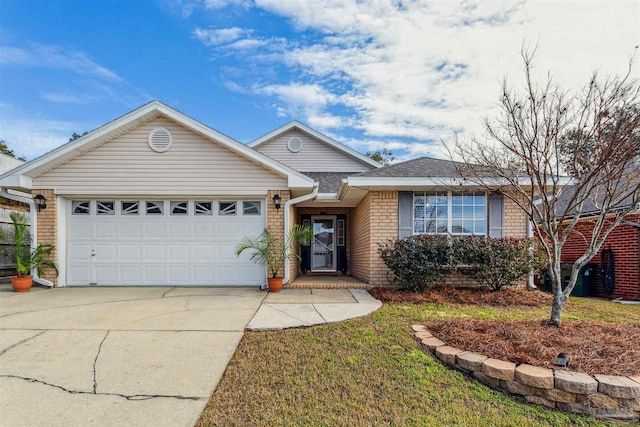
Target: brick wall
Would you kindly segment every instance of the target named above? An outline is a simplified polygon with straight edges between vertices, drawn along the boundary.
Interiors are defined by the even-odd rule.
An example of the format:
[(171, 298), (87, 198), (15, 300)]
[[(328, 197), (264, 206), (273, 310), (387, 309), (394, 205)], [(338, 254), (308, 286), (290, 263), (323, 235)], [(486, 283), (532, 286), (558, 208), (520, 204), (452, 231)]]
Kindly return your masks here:
[[(615, 288), (612, 297), (633, 300), (640, 298), (640, 228), (624, 224), (617, 227), (606, 239), (601, 249), (612, 249), (614, 254), (615, 269), (614, 273), (615, 281)], [(574, 229), (563, 248), (562, 262), (573, 262), (584, 254), (593, 226), (593, 220), (583, 219)], [(599, 274), (596, 274), (594, 282), (596, 292), (604, 296), (604, 292), (599, 283)], [(601, 251), (599, 251), (589, 263), (600, 267)], [(640, 223), (640, 214), (627, 217), (630, 222)]]
[[(284, 239), (284, 218), (285, 204), (290, 198), (290, 194), (288, 190), (269, 190), (267, 193), (267, 201), (266, 199), (267, 210), (266, 227), (272, 235), (279, 237), (280, 239)], [(281, 198), (281, 205), (280, 209), (276, 209), (272, 199), (275, 194), (279, 194)], [(280, 271), (280, 276), (285, 272)]]
[(351, 275), (363, 281), (368, 283), (370, 279), (370, 240), (370, 194), (367, 194), (361, 201), (356, 208), (352, 209), (352, 225), (349, 232), (351, 239), (351, 248), (350, 271)]
[(388, 269), (378, 254), (378, 244), (389, 239), (398, 239), (398, 191), (375, 191), (370, 193), (370, 231), (371, 239), (369, 244), (370, 258), (370, 274), (369, 283), (378, 286), (389, 286), (388, 275)]
[(8, 199), (4, 197), (0, 196), (0, 208), (10, 209), (11, 210), (23, 212), (28, 212), (30, 207), (26, 204), (16, 201)]
[(504, 197), (504, 230), (503, 235), (506, 237), (527, 237), (527, 225), (528, 219), (526, 213), (513, 201), (506, 197)]
[[(49, 243), (55, 246), (57, 245), (57, 207), (56, 196), (53, 190), (42, 190), (34, 189), (32, 191), (32, 195), (42, 194), (47, 200), (47, 208), (37, 213), (37, 240), (38, 244), (45, 243)], [(55, 272), (49, 268), (45, 268), (43, 278), (53, 282), (55, 287), (57, 285), (57, 278)], [(57, 259), (57, 246), (52, 253), (51, 257), (55, 262)]]

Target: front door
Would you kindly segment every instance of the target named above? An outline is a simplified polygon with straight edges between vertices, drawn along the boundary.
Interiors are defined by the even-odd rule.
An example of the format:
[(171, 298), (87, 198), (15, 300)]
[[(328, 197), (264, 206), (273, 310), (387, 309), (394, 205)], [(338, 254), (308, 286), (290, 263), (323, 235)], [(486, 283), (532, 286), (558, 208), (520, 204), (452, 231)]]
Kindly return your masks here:
[(311, 245), (311, 271), (336, 271), (335, 225), (336, 221), (336, 216), (314, 216), (312, 219), (313, 239)]

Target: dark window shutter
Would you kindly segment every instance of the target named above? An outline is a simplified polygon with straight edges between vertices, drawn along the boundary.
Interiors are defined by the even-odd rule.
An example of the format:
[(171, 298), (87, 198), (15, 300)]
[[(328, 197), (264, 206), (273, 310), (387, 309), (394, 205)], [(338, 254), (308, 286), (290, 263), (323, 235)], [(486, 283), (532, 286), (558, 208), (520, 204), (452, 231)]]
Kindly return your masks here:
[(491, 193), (489, 196), (489, 237), (496, 238), (503, 237), (504, 223), (504, 198), (502, 194), (496, 193)]
[(398, 237), (401, 239), (413, 235), (413, 192), (399, 192), (398, 197), (398, 215), (399, 233)]

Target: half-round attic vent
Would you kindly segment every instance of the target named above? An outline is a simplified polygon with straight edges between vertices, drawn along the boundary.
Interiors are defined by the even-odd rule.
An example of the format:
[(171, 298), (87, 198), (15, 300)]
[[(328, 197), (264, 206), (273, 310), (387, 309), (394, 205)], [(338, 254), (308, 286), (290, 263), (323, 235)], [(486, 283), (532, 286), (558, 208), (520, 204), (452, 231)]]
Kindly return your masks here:
[(298, 137), (291, 137), (288, 141), (288, 148), (290, 151), (295, 153), (300, 151), (303, 147), (303, 141)]
[(172, 145), (173, 140), (172, 135), (168, 129), (162, 128), (157, 128), (152, 130), (149, 134), (148, 139), (148, 144), (154, 151), (159, 152), (164, 152), (170, 149)]

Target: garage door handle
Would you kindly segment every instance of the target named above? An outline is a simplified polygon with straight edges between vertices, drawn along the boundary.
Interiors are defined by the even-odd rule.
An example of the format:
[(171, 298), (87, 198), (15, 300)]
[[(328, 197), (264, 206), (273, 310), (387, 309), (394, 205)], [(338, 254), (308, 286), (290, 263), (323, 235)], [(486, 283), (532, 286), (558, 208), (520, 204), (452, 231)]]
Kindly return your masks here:
[(91, 255), (93, 257), (97, 256), (96, 255), (95, 250), (92, 250)]

